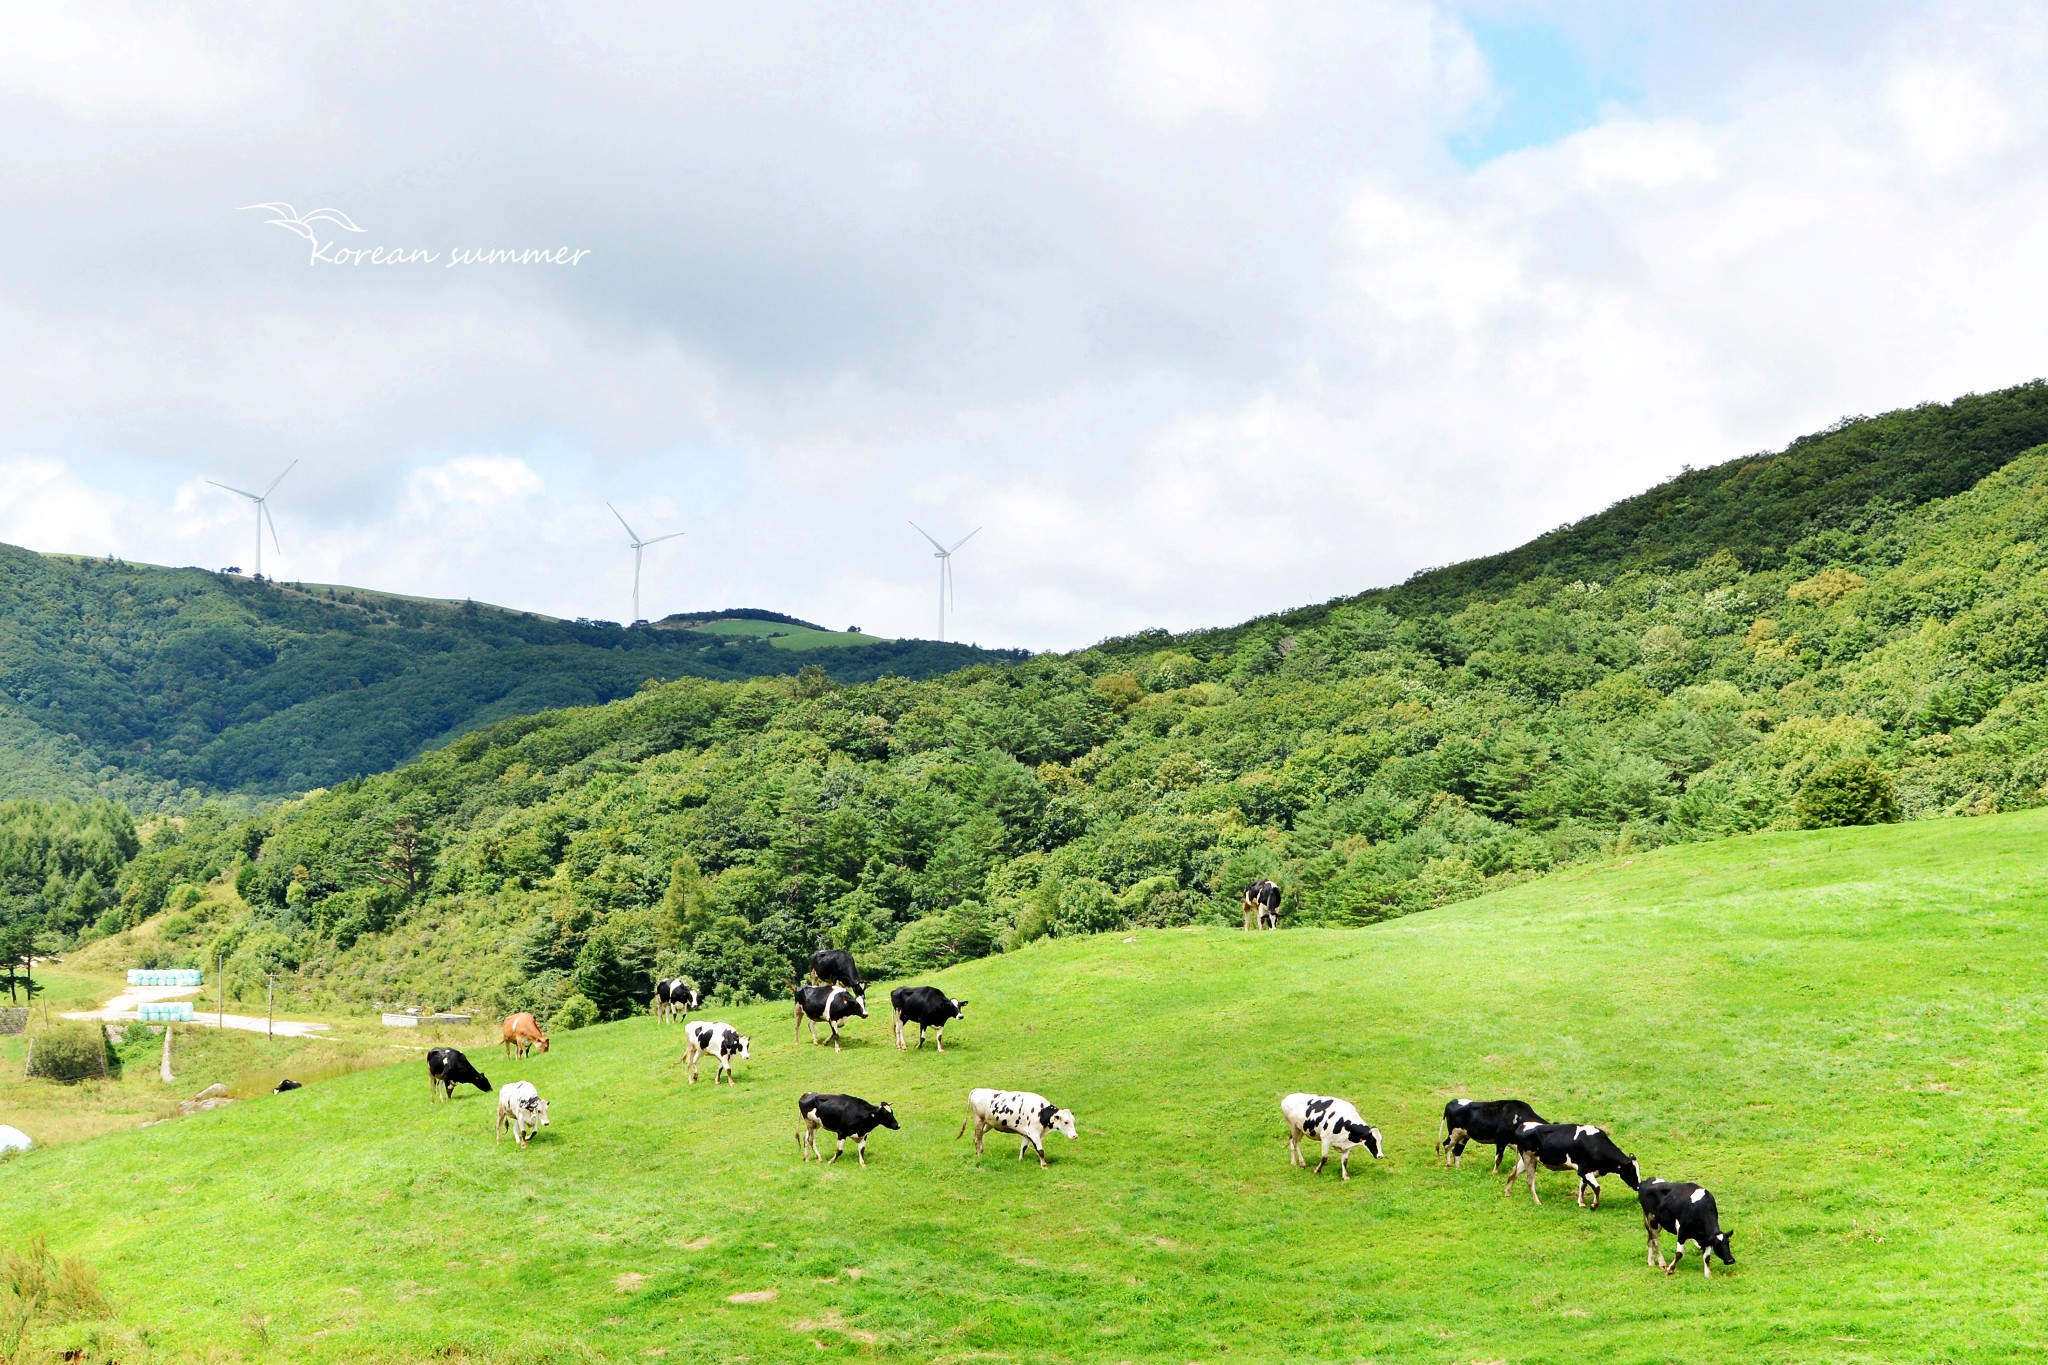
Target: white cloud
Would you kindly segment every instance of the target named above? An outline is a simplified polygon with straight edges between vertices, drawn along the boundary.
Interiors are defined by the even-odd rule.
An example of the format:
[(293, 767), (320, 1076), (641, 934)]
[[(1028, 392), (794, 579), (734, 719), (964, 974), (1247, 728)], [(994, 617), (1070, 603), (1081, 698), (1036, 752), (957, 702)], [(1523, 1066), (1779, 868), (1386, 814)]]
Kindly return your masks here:
[[(276, 501), (284, 576), (505, 602), (561, 615), (624, 616), (631, 558), (603, 503), (690, 534), (647, 555), (649, 613), (748, 604), (899, 635), (932, 629), (933, 563), (906, 517), (948, 536), (987, 525), (959, 558), (958, 632), (983, 642), (1065, 647), (1141, 626), (1220, 623), (1401, 578), (1417, 567), (1502, 548), (1694, 465), (1773, 445), (1839, 417), (2032, 378), (2048, 341), (2043, 22), (2021, 5), (1902, 11), (1847, 5), (1700, 9), (1646, 69), (1644, 99), (1569, 137), (1466, 171), (1443, 148), (1489, 95), (1484, 63), (1455, 13), (1415, 0), (1357, 6), (1040, 6), (1026, 11), (830, 9), (803, 27), (730, 7), (592, 7), (567, 28), (496, 22), (498, 11), (307, 7), (253, 28), (236, 10), (77, 8), (0, 36), (0, 102), (36, 130), (0, 145), (0, 173), (17, 189), (0, 240), (0, 536), (40, 547), (207, 566), (248, 560), (248, 510), (200, 481), (259, 482), (301, 456)], [(234, 206), (267, 199), (336, 204), (369, 228), (360, 245), (572, 244), (592, 251), (573, 271), (308, 270), (298, 241)], [(130, 83), (135, 51), (161, 49), (165, 63)]]

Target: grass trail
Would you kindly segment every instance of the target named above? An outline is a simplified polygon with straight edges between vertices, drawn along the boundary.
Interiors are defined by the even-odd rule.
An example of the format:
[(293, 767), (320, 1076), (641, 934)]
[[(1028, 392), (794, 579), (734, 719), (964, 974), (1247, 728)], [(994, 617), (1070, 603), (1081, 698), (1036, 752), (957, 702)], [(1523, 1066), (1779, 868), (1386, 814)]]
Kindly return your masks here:
[[(972, 1002), (945, 1055), (895, 1053), (885, 1017), (853, 1024), (845, 1053), (791, 1043), (787, 1007), (720, 1012), (753, 1034), (738, 1090), (683, 1081), (680, 1032), (643, 1019), (574, 1034), (525, 1064), (479, 1054), (493, 1082), (533, 1079), (553, 1104), (554, 1125), (527, 1151), (492, 1144), (490, 1097), (430, 1104), (423, 1066), (341, 1077), (295, 1094), (33, 1155), (0, 1168), (0, 1224), (92, 1253), (123, 1316), (172, 1354), (303, 1360), (782, 1359), (1539, 1362), (2036, 1360), (2048, 1346), (2048, 1173), (2038, 1160), (2048, 931), (2048, 812), (1867, 830), (1768, 836), (1662, 851), (1356, 932), (1163, 931), (1053, 942), (942, 974), (948, 992)], [(1503, 1197), (1483, 1158), (1446, 1172), (1432, 1150), (1445, 1097), (1526, 1097), (1551, 1118), (1605, 1124), (1654, 1177), (1698, 1180), (1715, 1190), (1741, 1266), (1710, 1283), (1648, 1271), (1634, 1200), (1616, 1181), (1598, 1213), (1575, 1208), (1566, 1177), (1543, 1178), (1544, 1204)], [(1350, 1185), (1288, 1169), (1276, 1098), (1294, 1088), (1345, 1094), (1387, 1133), (1387, 1160), (1356, 1162)], [(984, 1164), (954, 1135), (973, 1085), (1037, 1088), (1078, 1111), (1081, 1133), (1044, 1173), (993, 1137)], [(905, 1131), (876, 1135), (868, 1169), (800, 1164), (793, 1098), (807, 1088), (893, 1101)]]

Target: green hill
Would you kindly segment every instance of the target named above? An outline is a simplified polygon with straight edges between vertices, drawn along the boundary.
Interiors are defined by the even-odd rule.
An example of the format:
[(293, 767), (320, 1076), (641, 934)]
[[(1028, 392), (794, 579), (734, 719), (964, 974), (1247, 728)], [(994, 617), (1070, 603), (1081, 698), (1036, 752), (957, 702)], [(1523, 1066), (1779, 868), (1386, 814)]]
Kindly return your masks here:
[[(845, 1053), (790, 1042), (785, 1006), (720, 1011), (753, 1034), (738, 1088), (683, 1083), (679, 1034), (643, 1019), (571, 1034), (524, 1064), (480, 1056), (494, 1082), (530, 1077), (553, 1104), (553, 1124), (529, 1150), (492, 1144), (489, 1098), (432, 1104), (418, 1066), (338, 1078), (305, 1091), (23, 1158), (0, 1168), (0, 1226), (94, 1261), (127, 1326), (103, 1332), (111, 1354), (213, 1359), (530, 1361), (696, 1359), (1934, 1362), (2036, 1360), (2048, 1345), (2036, 1297), (2048, 1265), (2037, 1095), (2048, 899), (2040, 869), (2048, 815), (1760, 836), (1629, 856), (1383, 925), (1255, 936), (1201, 929), (1072, 938), (952, 969), (937, 980), (972, 1003), (943, 1055), (894, 1052), (884, 1018), (855, 1024)], [(1447, 1172), (1431, 1150), (1446, 1097), (1513, 1093), (1554, 1117), (1604, 1124), (1656, 1177), (1697, 1179), (1715, 1190), (1740, 1263), (1734, 1273), (1655, 1275), (1628, 1191), (1610, 1178), (1605, 1208), (1578, 1210), (1561, 1175), (1506, 1200), (1481, 1159)], [(1388, 1154), (1341, 1184), (1287, 1166), (1275, 1099), (1296, 1087), (1347, 1094), (1385, 1131)], [(971, 1085), (1032, 1086), (1077, 1110), (1081, 1134), (1042, 1172), (993, 1139), (983, 1163), (954, 1135)], [(877, 1136), (868, 1169), (798, 1162), (793, 1099), (808, 1088), (892, 1101), (904, 1128)], [(93, 1328), (71, 1323), (50, 1344), (82, 1345)]]
[[(818, 630), (768, 612), (736, 612), (696, 618), (698, 628), (621, 628), (609, 622), (569, 622), (473, 603), (406, 597), (335, 586), (261, 582), (230, 575), (49, 555), (0, 545), (0, 588), (11, 608), (0, 621), (0, 798), (109, 796), (146, 806), (224, 792), (278, 796), (388, 769), (486, 722), (552, 708), (600, 703), (630, 694), (649, 679), (772, 677), (815, 663), (839, 681), (932, 674), (1021, 654), (927, 641), (891, 641)], [(756, 620), (784, 622), (785, 638), (755, 638)], [(790, 651), (795, 642), (839, 647)]]

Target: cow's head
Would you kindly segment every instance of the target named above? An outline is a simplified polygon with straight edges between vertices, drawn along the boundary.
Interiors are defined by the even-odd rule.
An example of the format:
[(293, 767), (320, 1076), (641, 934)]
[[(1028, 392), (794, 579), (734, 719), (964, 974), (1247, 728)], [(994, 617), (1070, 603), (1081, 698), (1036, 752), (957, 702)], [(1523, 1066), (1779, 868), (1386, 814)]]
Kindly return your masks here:
[(949, 1000), (954, 1016), (958, 1018), (964, 1018), (964, 1011), (968, 1002), (964, 1000)]
[(1376, 1160), (1382, 1158), (1382, 1142), (1379, 1130), (1363, 1122), (1348, 1122), (1344, 1124), (1347, 1136), (1353, 1144), (1365, 1147)]
[(864, 1004), (864, 998), (857, 995), (848, 995), (848, 1013), (856, 1017), (866, 1019), (868, 1015)]
[(900, 1130), (900, 1125), (889, 1102), (884, 1102), (878, 1106), (879, 1112), (879, 1121), (881, 1126), (894, 1130)]
[(1640, 1190), (1644, 1179), (1641, 1174), (1639, 1162), (1633, 1158), (1625, 1156), (1616, 1172), (1631, 1189)]
[(749, 1039), (745, 1036), (738, 1036), (737, 1041), (737, 1055), (743, 1059), (750, 1059), (749, 1046)]
[(493, 1088), (486, 1076), (479, 1072), (473, 1072), (472, 1077), (473, 1082), (482, 1093), (491, 1093)]
[(538, 1037), (538, 1043), (540, 1051), (544, 1054), (548, 1052), (550, 1045), (550, 1039), (543, 1034)]
[(1070, 1139), (1076, 1139), (1078, 1135), (1075, 1117), (1071, 1110), (1061, 1108), (1055, 1110), (1048, 1126), (1053, 1131), (1061, 1134)]
[(691, 985), (687, 990), (688, 1007), (693, 1010), (701, 1007), (701, 997), (699, 989)]
[(537, 1095), (524, 1098), (520, 1103), (520, 1107), (528, 1123), (537, 1126), (547, 1126), (549, 1122), (548, 1107), (547, 1101)]

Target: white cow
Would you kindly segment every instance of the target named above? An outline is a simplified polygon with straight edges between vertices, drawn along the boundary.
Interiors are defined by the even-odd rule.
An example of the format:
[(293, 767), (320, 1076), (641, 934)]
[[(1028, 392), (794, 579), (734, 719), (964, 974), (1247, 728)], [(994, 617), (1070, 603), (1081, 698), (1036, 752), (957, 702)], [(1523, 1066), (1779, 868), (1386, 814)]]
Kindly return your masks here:
[(1002, 1131), (1020, 1136), (1019, 1160), (1029, 1150), (1036, 1150), (1042, 1168), (1048, 1166), (1043, 1147), (1043, 1138), (1047, 1132), (1057, 1132), (1072, 1140), (1078, 1137), (1074, 1113), (1056, 1106), (1037, 1093), (976, 1088), (969, 1092), (970, 1114), (955, 1137), (963, 1136), (969, 1123), (973, 1123), (977, 1157), (982, 1155), (985, 1136), (989, 1131)]
[(510, 1127), (518, 1146), (523, 1148), (537, 1131), (549, 1124), (548, 1105), (531, 1082), (521, 1080), (505, 1085), (499, 1093), (499, 1099), (495, 1140), (501, 1140), (506, 1128)]
[(714, 1075), (714, 1086), (722, 1076), (736, 1086), (733, 1062), (737, 1059), (749, 1059), (749, 1040), (731, 1025), (721, 1022), (698, 1021), (685, 1024), (687, 1047), (685, 1062), (690, 1083), (697, 1083), (700, 1056), (708, 1053), (716, 1058), (718, 1070)]
[(1295, 1092), (1282, 1098), (1281, 1107), (1288, 1124), (1290, 1165), (1307, 1166), (1300, 1144), (1306, 1136), (1318, 1137), (1321, 1145), (1321, 1159), (1313, 1170), (1321, 1172), (1333, 1147), (1340, 1149), (1340, 1175), (1348, 1181), (1348, 1152), (1355, 1146), (1364, 1146), (1376, 1160), (1382, 1157), (1381, 1133), (1363, 1120), (1353, 1105), (1340, 1098)]

